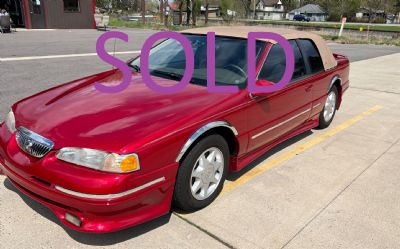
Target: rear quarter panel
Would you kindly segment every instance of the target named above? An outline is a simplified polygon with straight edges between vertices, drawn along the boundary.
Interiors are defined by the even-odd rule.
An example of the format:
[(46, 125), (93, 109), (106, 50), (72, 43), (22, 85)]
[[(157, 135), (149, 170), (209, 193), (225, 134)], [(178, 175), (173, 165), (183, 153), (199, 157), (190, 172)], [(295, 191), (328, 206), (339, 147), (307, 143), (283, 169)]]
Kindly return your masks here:
[(344, 92), (349, 86), (349, 60), (345, 56), (334, 54), (334, 56), (337, 61), (337, 66), (329, 70), (313, 75), (309, 80), (313, 82), (313, 106), (317, 108), (313, 108), (311, 116), (315, 116), (319, 114), (322, 110), (329, 90), (334, 82), (338, 79), (340, 80), (339, 99), (339, 108), (342, 101), (342, 97)]

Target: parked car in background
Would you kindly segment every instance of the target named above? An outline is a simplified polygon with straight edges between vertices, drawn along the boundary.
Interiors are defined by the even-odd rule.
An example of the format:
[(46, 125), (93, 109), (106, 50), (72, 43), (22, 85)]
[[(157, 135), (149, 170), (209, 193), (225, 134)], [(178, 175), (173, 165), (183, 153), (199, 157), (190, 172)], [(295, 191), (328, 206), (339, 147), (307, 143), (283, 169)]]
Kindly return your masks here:
[[(66, 226), (79, 231), (100, 233), (114, 231), (139, 224), (170, 212), (171, 205), (186, 211), (194, 211), (206, 207), (218, 196), (229, 173), (239, 171), (270, 149), (292, 137), (314, 128), (324, 129), (330, 125), (349, 85), (349, 60), (344, 56), (332, 53), (322, 38), (314, 34), (286, 29), (273, 29), (259, 26), (247, 27), (209, 27), (187, 30), (182, 32), (191, 43), (195, 56), (193, 77), (190, 84), (178, 93), (164, 94), (151, 91), (141, 79), (139, 56), (128, 63), (132, 70), (132, 85), (122, 92), (111, 94), (106, 94), (95, 89), (96, 82), (110, 87), (120, 82), (124, 75), (116, 69), (83, 78), (45, 91), (17, 102), (0, 125), (0, 174), (6, 175), (13, 185), (27, 195), (49, 207)], [(295, 67), (291, 82), (284, 88), (274, 93), (250, 93), (247, 89), (247, 32), (275, 32), (288, 39), (294, 51)], [(162, 86), (176, 85), (185, 72), (186, 60), (182, 46), (175, 39), (168, 39), (153, 47), (149, 57), (149, 70), (154, 79)], [(256, 53), (257, 77), (256, 84), (260, 86), (272, 86), (282, 78), (285, 70), (286, 60), (283, 48), (272, 41), (258, 40), (256, 44)], [(207, 86), (207, 32), (216, 32), (215, 71), (217, 86), (234, 85), (240, 90), (235, 93), (209, 93)]]
[(299, 15), (294, 15), (293, 20), (296, 21), (305, 21), (309, 22), (311, 20), (310, 17), (307, 16), (302, 14), (297, 14)]

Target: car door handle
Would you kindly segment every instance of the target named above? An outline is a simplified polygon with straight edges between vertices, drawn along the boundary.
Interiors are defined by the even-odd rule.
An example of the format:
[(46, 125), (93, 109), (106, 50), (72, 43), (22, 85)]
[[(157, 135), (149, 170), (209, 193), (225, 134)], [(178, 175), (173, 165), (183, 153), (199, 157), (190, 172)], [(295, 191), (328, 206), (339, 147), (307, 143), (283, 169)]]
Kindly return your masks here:
[(314, 85), (309, 85), (311, 86), (306, 87), (305, 91), (308, 92), (310, 92), (312, 90), (313, 86)]

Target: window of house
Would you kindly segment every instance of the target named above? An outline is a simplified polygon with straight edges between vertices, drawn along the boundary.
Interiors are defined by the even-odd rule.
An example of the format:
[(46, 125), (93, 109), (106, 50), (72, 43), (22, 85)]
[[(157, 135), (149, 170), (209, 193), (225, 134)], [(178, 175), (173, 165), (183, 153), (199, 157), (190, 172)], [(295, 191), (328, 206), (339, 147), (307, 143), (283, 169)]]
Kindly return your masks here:
[[(272, 47), (264, 64), (259, 76), (259, 79), (267, 80), (275, 83), (279, 82), (282, 78), (286, 68), (286, 57), (283, 48), (278, 44), (272, 45)], [(306, 69), (303, 57), (297, 44), (294, 40), (288, 41), (292, 47), (294, 51), (294, 55), (295, 65), (294, 72), (292, 77), (292, 81), (300, 78), (306, 75)]]
[(64, 2), (64, 11), (67, 12), (80, 12), (80, 0), (63, 0)]

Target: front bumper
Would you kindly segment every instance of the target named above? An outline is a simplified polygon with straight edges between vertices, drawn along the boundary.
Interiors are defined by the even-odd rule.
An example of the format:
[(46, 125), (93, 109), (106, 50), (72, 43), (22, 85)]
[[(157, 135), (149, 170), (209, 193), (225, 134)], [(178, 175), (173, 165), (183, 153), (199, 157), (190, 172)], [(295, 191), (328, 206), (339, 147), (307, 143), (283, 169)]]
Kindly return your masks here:
[[(43, 159), (30, 165), (24, 164), (27, 156), (22, 152), (14, 153), (13, 135), (6, 136), (0, 124), (0, 174), (6, 175), (16, 188), (25, 194), (50, 208), (60, 220), (64, 224), (72, 229), (83, 232), (88, 232), (103, 233), (116, 231), (142, 223), (168, 213), (170, 208), (177, 169), (177, 164), (172, 164), (145, 175), (138, 176), (139, 185), (132, 188), (128, 188), (123, 191), (113, 192), (106, 195), (101, 191), (98, 193), (85, 193), (85, 190), (79, 189), (64, 188), (58, 178), (66, 177), (50, 177), (43, 181), (43, 169), (47, 169), (53, 160), (47, 159)], [(80, 226), (75, 225), (68, 221), (66, 215), (68, 214), (77, 217), (80, 221)], [(115, 182), (110, 185), (119, 185), (126, 186), (126, 183), (120, 179), (119, 175), (115, 175)], [(73, 171), (68, 171), (69, 176), (81, 180), (82, 176), (78, 174), (74, 176)], [(94, 184), (93, 179), (87, 179), (89, 184)], [(28, 170), (30, 167), (41, 170), (42, 171)], [(34, 172), (41, 172), (41, 176), (36, 176)], [(97, 185), (102, 186), (101, 179), (97, 179), (100, 184)], [(56, 162), (53, 162), (54, 168), (57, 168)], [(9, 142), (5, 142), (7, 138)], [(23, 170), (26, 166), (27, 170)], [(109, 178), (105, 179), (109, 182)], [(133, 181), (130, 177), (129, 181)]]

